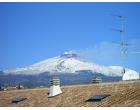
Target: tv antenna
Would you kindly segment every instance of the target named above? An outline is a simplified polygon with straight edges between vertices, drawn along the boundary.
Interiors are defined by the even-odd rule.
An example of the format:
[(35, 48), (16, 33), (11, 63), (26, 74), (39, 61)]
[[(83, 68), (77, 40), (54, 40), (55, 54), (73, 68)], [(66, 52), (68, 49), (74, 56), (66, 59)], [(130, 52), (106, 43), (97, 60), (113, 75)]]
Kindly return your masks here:
[[(119, 18), (121, 25), (122, 26), (118, 29), (112, 29), (120, 33), (120, 38), (121, 36), (120, 42), (112, 42), (118, 44), (121, 46), (121, 57), (122, 69), (122, 73), (125, 73), (124, 62), (124, 58), (127, 54), (128, 52), (127, 51), (129, 46), (132, 46), (132, 44), (126, 43), (124, 40), (124, 31), (125, 33), (124, 24), (124, 16), (120, 15), (112, 14), (112, 16), (114, 16), (118, 18)], [(134, 52), (129, 52), (132, 54), (140, 54), (140, 51), (132, 51)]]
[(125, 73), (125, 68), (123, 66), (123, 62), (124, 58), (123, 60), (124, 56), (125, 54), (126, 56), (127, 50), (127, 46), (131, 45), (129, 44), (124, 42), (124, 31), (125, 33), (124, 28), (124, 16), (120, 15), (113, 14), (113, 16), (118, 17), (121, 23), (121, 27), (118, 29), (112, 29), (119, 32), (120, 34), (120, 38), (121, 36), (120, 42), (112, 42), (118, 44), (121, 46), (121, 56), (122, 60), (121, 58), (122, 63), (122, 67), (123, 69), (122, 73)]

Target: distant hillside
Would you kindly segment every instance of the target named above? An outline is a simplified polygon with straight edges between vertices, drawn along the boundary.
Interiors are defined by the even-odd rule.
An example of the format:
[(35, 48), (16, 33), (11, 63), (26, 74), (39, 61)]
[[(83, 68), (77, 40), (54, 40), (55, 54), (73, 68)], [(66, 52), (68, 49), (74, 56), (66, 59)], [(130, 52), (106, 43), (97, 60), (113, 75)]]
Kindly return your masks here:
[(93, 73), (90, 71), (79, 71), (79, 73), (77, 74), (68, 73), (64, 74), (54, 75), (50, 75), (47, 73), (46, 72), (38, 75), (22, 75), (24, 74), (18, 75), (14, 75), (8, 74), (10, 75), (5, 75), (1, 74), (0, 77), (0, 85), (11, 85), (15, 86), (20, 83), (22, 85), (28, 88), (33, 88), (41, 86), (45, 86), (45, 87), (49, 86), (49, 82), (50, 78), (54, 76), (58, 76), (59, 77), (61, 81), (61, 85), (65, 85), (78, 84), (87, 84), (91, 83), (93, 77), (98, 77), (102, 78), (102, 80), (103, 82), (118, 81), (122, 79), (121, 77), (116, 77), (106, 76), (102, 74), (98, 73)]

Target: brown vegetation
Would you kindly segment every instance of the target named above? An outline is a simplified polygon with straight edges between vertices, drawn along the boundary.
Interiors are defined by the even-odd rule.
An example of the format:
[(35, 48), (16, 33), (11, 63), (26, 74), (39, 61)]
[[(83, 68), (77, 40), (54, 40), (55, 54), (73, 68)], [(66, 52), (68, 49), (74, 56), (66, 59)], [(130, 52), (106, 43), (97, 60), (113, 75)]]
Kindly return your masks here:
[[(33, 107), (37, 106), (40, 107), (44, 106), (48, 107), (53, 106), (60, 106), (58, 107), (64, 106), (62, 107), (67, 106), (67, 107), (71, 106), (75, 107), (79, 106), (80, 107), (87, 106), (89, 107), (94, 106), (98, 107), (99, 106), (107, 106), (105, 107), (112, 106), (140, 106), (140, 80), (136, 80), (138, 81), (127, 81), (123, 82), (123, 81), (120, 82), (95, 84), (81, 85), (65, 86), (61, 87), (63, 92), (63, 93), (57, 96), (52, 98), (48, 98), (48, 88), (30, 89), (18, 90), (4, 91), (0, 91), (0, 106), (24, 106), (29, 107), (29, 106)], [(94, 95), (100, 94), (101, 93), (105, 93), (110, 94), (112, 95), (108, 97), (99, 102), (86, 102), (87, 99)], [(12, 104), (11, 101), (13, 99), (17, 97), (23, 97), (28, 99), (26, 101), (20, 102), (16, 104)]]

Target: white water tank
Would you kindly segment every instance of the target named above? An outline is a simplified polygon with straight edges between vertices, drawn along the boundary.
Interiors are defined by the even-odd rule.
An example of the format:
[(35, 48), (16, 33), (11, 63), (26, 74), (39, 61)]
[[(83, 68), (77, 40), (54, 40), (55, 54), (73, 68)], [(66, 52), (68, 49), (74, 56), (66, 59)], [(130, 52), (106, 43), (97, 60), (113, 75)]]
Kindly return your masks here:
[(122, 80), (135, 80), (140, 78), (139, 73), (135, 72), (137, 71), (131, 70), (127, 70), (129, 71), (126, 71), (122, 78)]
[(58, 95), (62, 93), (60, 86), (60, 79), (58, 77), (54, 77), (50, 80), (50, 84), (49, 95), (48, 97), (52, 97)]

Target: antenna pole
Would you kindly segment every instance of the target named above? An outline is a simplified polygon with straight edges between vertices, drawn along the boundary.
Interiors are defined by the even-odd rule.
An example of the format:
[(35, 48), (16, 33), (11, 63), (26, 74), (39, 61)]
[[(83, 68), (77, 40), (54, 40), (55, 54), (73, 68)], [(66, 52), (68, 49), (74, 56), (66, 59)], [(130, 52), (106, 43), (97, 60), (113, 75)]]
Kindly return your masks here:
[(121, 60), (120, 58), (122, 65), (123, 71), (121, 72), (125, 73), (125, 70), (123, 66), (124, 66), (124, 61), (123, 63), (124, 58), (123, 60), (124, 56), (125, 53), (123, 52), (127, 51), (125, 49), (125, 45), (126, 45), (124, 41), (124, 17), (121, 15), (113, 15), (116, 16), (120, 19), (121, 26), (119, 30), (120, 34), (120, 38), (121, 36), (120, 40), (121, 52), (120, 57), (121, 55)]
[[(120, 31), (121, 39), (121, 43), (120, 41), (121, 45), (121, 55), (123, 61), (123, 59), (123, 55), (124, 43), (124, 35), (123, 37), (124, 33), (123, 35), (124, 30), (123, 23), (123, 17), (121, 16), (119, 16), (121, 25)], [(122, 60), (122, 64), (123, 62)]]
[(121, 22), (121, 37), (122, 43), (124, 39), (123, 38), (124, 28), (123, 17), (120, 18)]
[(124, 36), (124, 17), (122, 16), (120, 16), (121, 27), (120, 31), (121, 35), (121, 59), (122, 57), (121, 62), (122, 60), (122, 65), (123, 71), (121, 72), (125, 73), (124, 64), (124, 53), (125, 49)]

